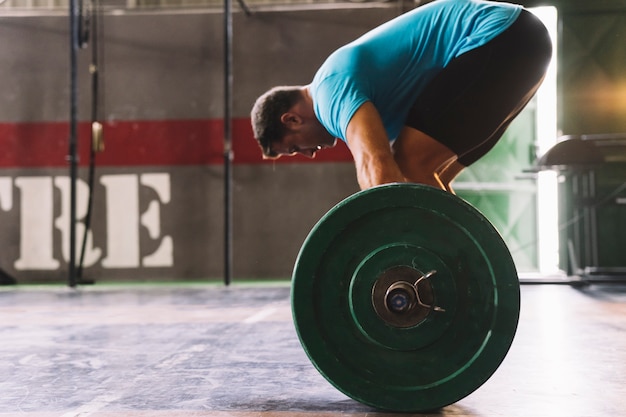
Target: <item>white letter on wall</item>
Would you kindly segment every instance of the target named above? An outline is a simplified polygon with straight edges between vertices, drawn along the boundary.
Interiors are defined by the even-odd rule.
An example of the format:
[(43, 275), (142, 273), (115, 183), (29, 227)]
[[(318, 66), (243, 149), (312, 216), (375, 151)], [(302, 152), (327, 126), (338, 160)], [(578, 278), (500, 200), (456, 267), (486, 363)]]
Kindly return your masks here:
[(0, 177), (0, 208), (4, 211), (11, 211), (13, 204), (12, 182), (10, 177)]
[[(69, 261), (69, 257), (70, 235), (69, 231), (70, 223), (70, 177), (56, 177), (54, 181), (55, 186), (61, 191), (61, 213), (55, 222), (55, 226), (61, 231), (62, 237), (62, 252), (64, 260)], [(81, 220), (87, 215), (89, 192), (88, 186), (83, 180), (77, 179), (76, 184), (76, 261), (79, 262), (83, 239), (85, 231), (85, 225)], [(101, 248), (93, 248), (93, 233), (88, 231), (83, 266), (87, 267), (96, 263), (101, 256)]]
[(53, 270), (59, 268), (60, 262), (53, 258), (53, 186), (51, 177), (16, 177), (15, 182), (16, 187), (20, 189), (21, 194), (20, 225), (20, 257), (14, 264), (16, 270)]
[[(166, 267), (173, 266), (173, 242), (171, 236), (167, 235), (162, 237), (160, 245), (152, 254), (145, 256), (142, 260), (143, 265), (147, 267)], [(169, 174), (163, 173), (157, 173), (153, 174), (145, 174), (141, 175), (141, 184), (149, 187), (155, 190), (158, 195), (161, 204), (168, 204), (171, 198), (170, 187), (170, 179)], [(153, 200), (141, 217), (141, 224), (146, 227), (152, 239), (156, 239), (161, 235), (160, 220), (160, 206), (159, 202)]]
[(139, 268), (139, 198), (138, 191), (139, 187), (137, 175), (130, 174), (128, 175), (110, 175), (102, 176), (100, 182), (106, 187), (107, 219), (107, 255), (102, 262), (103, 267), (110, 268)]

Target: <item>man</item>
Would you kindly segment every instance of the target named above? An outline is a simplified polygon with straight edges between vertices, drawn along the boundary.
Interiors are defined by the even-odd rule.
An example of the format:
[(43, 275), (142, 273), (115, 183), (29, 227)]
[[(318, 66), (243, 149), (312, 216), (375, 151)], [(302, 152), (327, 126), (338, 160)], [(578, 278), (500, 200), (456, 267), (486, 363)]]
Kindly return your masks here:
[(392, 182), (413, 182), (427, 184), (453, 192), (450, 183), (465, 168), (483, 156), (494, 146), (510, 123), (532, 98), (543, 79), (552, 54), (551, 43), (547, 30), (536, 17), (518, 5), (478, 0), (437, 0), (402, 15), (376, 28), (331, 54), (319, 69), (310, 85), (273, 88), (258, 99), (251, 113), (254, 134), (266, 158), (298, 153), (313, 158), (317, 151), (335, 146), (337, 137), (346, 142), (353, 156), (361, 189)]

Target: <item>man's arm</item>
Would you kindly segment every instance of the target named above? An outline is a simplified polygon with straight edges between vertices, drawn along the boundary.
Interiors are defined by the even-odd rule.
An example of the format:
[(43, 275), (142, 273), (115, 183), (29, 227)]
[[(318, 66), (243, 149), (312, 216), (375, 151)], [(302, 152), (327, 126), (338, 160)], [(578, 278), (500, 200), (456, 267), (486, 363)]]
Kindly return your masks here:
[(348, 125), (346, 134), (347, 143), (355, 161), (358, 182), (361, 189), (366, 189), (381, 184), (406, 181), (393, 157), (388, 138), (378, 111), (371, 102), (366, 102), (356, 111)]

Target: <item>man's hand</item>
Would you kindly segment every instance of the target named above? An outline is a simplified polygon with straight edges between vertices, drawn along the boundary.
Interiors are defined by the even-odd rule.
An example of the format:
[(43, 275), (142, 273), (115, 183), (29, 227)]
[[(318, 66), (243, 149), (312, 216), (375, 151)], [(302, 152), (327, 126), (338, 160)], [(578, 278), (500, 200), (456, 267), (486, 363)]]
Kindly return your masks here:
[(366, 102), (356, 111), (347, 127), (347, 143), (355, 161), (358, 182), (361, 189), (366, 189), (382, 184), (406, 181), (394, 159), (386, 132), (379, 114), (372, 102)]

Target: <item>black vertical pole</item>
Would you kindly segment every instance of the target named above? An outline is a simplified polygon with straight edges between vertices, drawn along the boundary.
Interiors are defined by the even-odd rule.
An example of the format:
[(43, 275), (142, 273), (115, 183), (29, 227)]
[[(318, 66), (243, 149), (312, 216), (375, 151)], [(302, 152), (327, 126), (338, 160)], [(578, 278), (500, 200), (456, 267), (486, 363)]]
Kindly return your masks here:
[(76, 275), (76, 190), (77, 164), (77, 54), (79, 46), (78, 33), (78, 13), (77, 0), (70, 0), (69, 7), (70, 35), (70, 122), (69, 153), (68, 158), (70, 165), (70, 219), (69, 258), (69, 272), (68, 283), (70, 287), (75, 287), (77, 282)]
[[(85, 229), (82, 240), (78, 262), (76, 269), (77, 279), (82, 284), (93, 284), (94, 280), (85, 280), (82, 275), (83, 271), (87, 240), (91, 225), (94, 189), (96, 152), (102, 150), (101, 136), (101, 131), (96, 131), (96, 123), (98, 122), (99, 110), (99, 101), (100, 97), (99, 90), (99, 27), (98, 23), (99, 15), (99, 0), (93, 0), (91, 4), (90, 17), (89, 21), (90, 25), (91, 47), (92, 49), (90, 69), (91, 79), (91, 140), (89, 164), (88, 177), (88, 184), (89, 190), (87, 210), (84, 220)], [(86, 42), (87, 38), (82, 40)]]
[(233, 259), (232, 252), (232, 162), (233, 158), (232, 145), (232, 118), (231, 114), (232, 106), (232, 39), (233, 35), (232, 24), (232, 4), (231, 0), (224, 0), (224, 282), (227, 286), (231, 283), (232, 277), (232, 263)]

